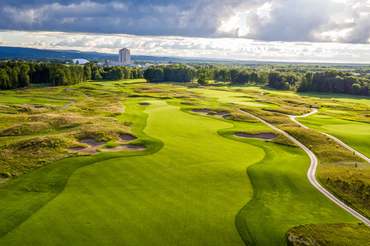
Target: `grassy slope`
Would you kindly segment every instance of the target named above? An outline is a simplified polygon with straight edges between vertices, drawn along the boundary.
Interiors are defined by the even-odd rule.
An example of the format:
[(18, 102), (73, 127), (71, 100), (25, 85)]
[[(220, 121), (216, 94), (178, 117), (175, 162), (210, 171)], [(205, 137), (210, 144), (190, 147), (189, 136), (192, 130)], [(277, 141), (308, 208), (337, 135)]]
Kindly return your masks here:
[(0, 186), (0, 236), (5, 235), (27, 219), (34, 213), (62, 192), (69, 178), (77, 169), (87, 165), (91, 165), (97, 162), (113, 158), (142, 155), (153, 153), (159, 150), (163, 146), (161, 142), (147, 136), (142, 132), (145, 126), (146, 119), (147, 115), (142, 113), (143, 108), (138, 107), (139, 98), (126, 104), (126, 114), (119, 120), (133, 123), (133, 132), (139, 137), (142, 142), (146, 144), (147, 150), (143, 152), (104, 153), (93, 156), (69, 158), (61, 160), (12, 180), (4, 185)]
[[(228, 123), (187, 114), (174, 107), (162, 105), (153, 106), (149, 111), (150, 116), (146, 133), (162, 140), (166, 144), (161, 151), (151, 156), (117, 159), (82, 168), (72, 175), (66, 188), (62, 194), (48, 204), (18, 228), (1, 240), (0, 244), (15, 245), (35, 243), (45, 245), (64, 245), (71, 242), (75, 245), (98, 242), (102, 244), (153, 245), (241, 245), (242, 242), (234, 225), (235, 215), (253, 193), (245, 173), (246, 167), (262, 159), (265, 154), (262, 150), (253, 146), (225, 139), (217, 135), (217, 129), (229, 127)], [(167, 121), (170, 114), (172, 121)]]
[(302, 152), (291, 147), (277, 147), (266, 146), (267, 156), (262, 162), (249, 168), (248, 173), (252, 181), (255, 193), (252, 201), (248, 203), (238, 216), (239, 231), (241, 231), (243, 236), (251, 242), (251, 245), (285, 245), (285, 234), (290, 228), (299, 224), (322, 223), (354, 222), (354, 219), (331, 202), (314, 189), (309, 183), (306, 178), (305, 171), (307, 168), (307, 162), (302, 162)]
[(353, 121), (344, 120), (318, 114), (305, 118), (299, 119), (299, 121), (311, 128), (330, 134), (337, 137), (352, 147), (366, 155), (370, 157), (370, 124)]
[[(226, 137), (248, 143), (243, 144), (223, 139), (216, 135), (216, 131), (232, 125), (198, 116), (190, 116), (172, 107), (157, 105), (148, 111), (151, 115), (146, 133), (164, 141), (166, 145), (164, 149), (152, 156), (115, 159), (80, 169), (72, 176), (65, 191), (34, 215), (16, 230), (0, 240), (0, 244), (10, 244), (14, 245), (35, 243), (45, 245), (63, 245), (70, 242), (77, 244), (120, 244), (125, 241), (127, 245), (199, 245), (228, 245), (241, 243), (234, 227), (234, 218), (237, 212), (251, 196), (251, 188), (245, 175), (245, 168), (263, 157), (262, 147), (267, 154), (264, 160), (248, 169), (248, 173), (255, 190), (253, 198), (239, 213), (236, 221), (238, 229), (244, 240), (259, 245), (274, 245), (283, 243), (284, 235), (289, 228), (302, 223), (335, 222), (348, 222), (352, 219), (330, 203), (311, 187), (306, 180), (307, 158), (303, 159), (304, 154), (296, 149), (258, 141), (236, 139), (230, 135), (230, 130), (220, 132)], [(45, 193), (25, 191), (21, 194), (13, 193), (14, 201), (23, 196), (24, 200), (18, 201), (19, 211), (13, 210), (7, 216), (27, 210), (24, 204), (26, 200), (36, 195), (40, 198)], [(134, 120), (141, 117), (137, 102), (129, 100), (129, 104), (133, 114), (121, 120), (133, 122), (140, 128), (144, 127), (143, 121)], [(253, 124), (235, 123), (235, 130), (250, 128)], [(0, 206), (3, 212), (11, 200), (9, 196)], [(28, 184), (34, 183), (35, 179), (30, 178)], [(4, 221), (9, 221), (5, 212)], [(167, 121), (170, 114), (172, 121)], [(252, 147), (251, 143), (261, 148)]]
[(251, 180), (254, 191), (253, 199), (239, 212), (236, 222), (239, 232), (248, 245), (285, 245), (285, 234), (291, 227), (302, 224), (319, 223), (327, 223), (354, 222), (355, 220), (350, 216), (323, 196), (315, 189), (311, 186), (306, 177), (306, 173), (309, 162), (308, 157), (298, 148), (275, 144), (263, 141), (237, 138), (233, 137), (232, 132), (244, 129), (248, 129), (248, 125), (254, 125), (237, 122), (234, 129), (223, 130), (221, 134), (227, 137), (238, 141), (251, 143), (264, 149), (266, 154), (265, 158), (257, 164), (250, 166), (247, 172)]
[(301, 241), (305, 241), (307, 246), (309, 242), (310, 245), (331, 246), (370, 246), (370, 230), (367, 226), (354, 224), (337, 224), (323, 225), (319, 224), (317, 225), (307, 225), (301, 226), (294, 228), (289, 231), (289, 237), (296, 239), (297, 243), (292, 242), (291, 246), (298, 246), (303, 245), (297, 242)]
[[(91, 242), (107, 242), (104, 244), (147, 245), (240, 245), (241, 241), (234, 226), (235, 215), (252, 194), (245, 175), (245, 166), (262, 159), (263, 154), (261, 150), (246, 143), (252, 140), (242, 140), (245, 144), (224, 139), (215, 134), (218, 129), (231, 126), (223, 122), (201, 117), (188, 115), (171, 106), (158, 105), (150, 110), (149, 124), (146, 132), (164, 141), (165, 147), (158, 153), (150, 156), (119, 159), (104, 162), (78, 170), (71, 178), (66, 190), (17, 229), (2, 240), (7, 244), (28, 244), (35, 243), (44, 245), (71, 242), (75, 245)], [(253, 200), (241, 210), (236, 219), (237, 227), (244, 240), (259, 245), (268, 245), (283, 244), (286, 231), (292, 226), (303, 223), (351, 221), (340, 209), (335, 207), (312, 188), (303, 177), (307, 166), (307, 159), (302, 160), (303, 153), (295, 148), (266, 143), (257, 140), (252, 143), (260, 147), (267, 145), (268, 156), (260, 163), (249, 168), (248, 173), (256, 190)], [(234, 130), (247, 128), (244, 123), (239, 123)], [(231, 139), (230, 130), (220, 132)], [(167, 122), (167, 115), (173, 116), (171, 122)], [(252, 237), (245, 232), (252, 232)]]
[[(259, 146), (265, 149), (267, 155), (264, 160), (257, 164), (249, 167), (248, 172), (252, 182), (255, 192), (253, 200), (247, 204), (237, 217), (237, 224), (244, 239), (252, 245), (275, 245), (284, 244), (284, 234), (293, 226), (299, 224), (322, 223), (354, 222), (354, 219), (323, 196), (310, 185), (306, 177), (306, 173), (308, 166), (308, 160), (302, 152), (294, 148), (278, 146), (273, 144), (263, 143), (260, 142)], [(212, 97), (221, 96), (222, 102), (229, 102), (238, 103), (239, 99), (234, 97), (229, 92), (227, 96), (210, 90), (201, 90), (202, 93)]]

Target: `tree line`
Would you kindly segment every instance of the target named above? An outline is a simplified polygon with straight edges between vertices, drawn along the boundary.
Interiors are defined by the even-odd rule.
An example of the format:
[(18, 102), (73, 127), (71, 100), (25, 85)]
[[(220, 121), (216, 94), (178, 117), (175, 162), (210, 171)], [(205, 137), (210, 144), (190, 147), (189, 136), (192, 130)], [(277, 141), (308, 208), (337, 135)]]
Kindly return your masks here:
[(370, 80), (368, 77), (355, 75), (354, 73), (338, 71), (336, 70), (326, 70), (328, 71), (312, 72), (313, 71), (305, 72), (279, 71), (274, 71), (269, 73), (268, 82), (268, 86), (276, 89), (293, 90), (300, 92), (315, 92), (336, 93), (340, 93), (369, 96)]
[(216, 65), (195, 65), (191, 66), (185, 65), (159, 65), (150, 67), (144, 71), (144, 78), (149, 82), (197, 82), (202, 85), (205, 85), (211, 81), (220, 82), (225, 82), (233, 84), (245, 84), (250, 83), (262, 85), (281, 90), (292, 90), (302, 92), (317, 92), (344, 93), (358, 95), (369, 95), (370, 81), (369, 77), (358, 75), (354, 73), (337, 70), (325, 69), (319, 68), (315, 71), (302, 69), (297, 70), (291, 69), (279, 69), (253, 68), (240, 66), (232, 67)]
[(90, 80), (113, 80), (130, 79), (143, 78), (143, 72), (141, 68), (118, 67), (100, 67), (94, 63), (88, 63), (84, 65), (70, 65), (50, 63), (20, 62), (22, 61), (9, 61), (0, 63), (0, 89), (12, 89), (26, 87), (32, 84), (47, 84), (55, 86), (64, 85), (71, 85)]
[(186, 65), (177, 64), (175, 65), (162, 65), (152, 66), (148, 68), (145, 70), (143, 75), (145, 79), (149, 82), (155, 82), (153, 83), (162, 82), (189, 82), (193, 81), (196, 76), (196, 69), (193, 67)]
[(15, 62), (4, 62), (0, 63), (0, 89), (10, 89), (24, 87), (34, 84), (69, 85), (91, 80), (95, 81), (106, 80), (115, 80), (145, 78), (149, 82), (157, 83), (160, 82), (197, 82), (203, 86), (213, 81), (219, 83), (244, 84), (251, 83), (282, 90), (295, 90), (301, 92), (319, 92), (342, 93), (361, 95), (369, 95), (370, 81), (369, 77), (364, 76), (349, 72), (344, 72), (339, 70), (321, 69), (321, 68), (316, 71), (301, 69), (300, 70), (287, 68), (283, 69), (259, 68), (254, 68), (242, 66), (202, 65), (186, 65), (182, 64), (162, 65), (155, 65), (145, 69), (120, 66), (116, 67), (103, 67), (99, 66), (95, 63), (88, 63), (84, 65), (70, 65), (50, 63), (24, 62), (17, 61)]

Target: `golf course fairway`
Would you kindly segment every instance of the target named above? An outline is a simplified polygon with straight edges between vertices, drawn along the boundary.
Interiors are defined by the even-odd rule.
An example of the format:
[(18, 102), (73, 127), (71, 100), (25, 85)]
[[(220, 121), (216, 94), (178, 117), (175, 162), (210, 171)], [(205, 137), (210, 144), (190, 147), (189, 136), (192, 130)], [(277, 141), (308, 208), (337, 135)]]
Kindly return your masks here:
[[(0, 245), (203, 245), (261, 245), (283, 245), (285, 232), (293, 226), (310, 223), (324, 223), (355, 222), (353, 218), (328, 200), (312, 187), (306, 178), (306, 174), (309, 163), (304, 153), (297, 148), (279, 145), (258, 140), (238, 139), (226, 133), (222, 135), (222, 130), (235, 127), (231, 122), (185, 113), (177, 107), (169, 105), (162, 101), (150, 101), (151, 105), (146, 111), (149, 115), (145, 133), (150, 136), (161, 140), (165, 145), (160, 151), (152, 155), (112, 159), (78, 169), (70, 178), (63, 192), (35, 213), (18, 227), (0, 239)], [(243, 127), (243, 122), (236, 127)]]

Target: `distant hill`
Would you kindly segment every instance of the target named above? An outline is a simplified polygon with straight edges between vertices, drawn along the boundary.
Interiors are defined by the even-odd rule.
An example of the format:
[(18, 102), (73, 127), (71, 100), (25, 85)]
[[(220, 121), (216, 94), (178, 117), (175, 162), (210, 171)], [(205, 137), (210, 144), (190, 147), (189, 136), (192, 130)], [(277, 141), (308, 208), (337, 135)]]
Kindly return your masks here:
[[(74, 50), (54, 50), (30, 48), (14, 47), (0, 46), (0, 60), (14, 59), (27, 60), (57, 60), (64, 61), (76, 59), (85, 59), (91, 61), (118, 60), (118, 54), (114, 54), (93, 52), (85, 52)], [(233, 64), (253, 66), (265, 65), (288, 64), (302, 65), (306, 64), (311, 65), (321, 65), (346, 68), (353, 67), (364, 66), (364, 64), (352, 64), (330, 63), (316, 63), (294, 62), (257, 61), (249, 61), (230, 59), (195, 58), (168, 57), (164, 56), (155, 56), (133, 55), (132, 60), (138, 63), (197, 63), (202, 64), (206, 63), (219, 64)]]
[[(84, 52), (73, 50), (56, 50), (38, 49), (32, 48), (10, 47), (0, 46), (0, 59), (4, 60), (7, 59), (37, 60), (63, 60), (82, 59), (86, 59), (90, 61), (114, 60), (118, 60), (118, 55), (114, 54), (93, 52)], [(139, 62), (164, 63), (200, 63), (211, 62), (211, 60), (199, 59), (188, 59), (184, 58), (168, 57), (153, 56), (133, 55), (132, 60)]]

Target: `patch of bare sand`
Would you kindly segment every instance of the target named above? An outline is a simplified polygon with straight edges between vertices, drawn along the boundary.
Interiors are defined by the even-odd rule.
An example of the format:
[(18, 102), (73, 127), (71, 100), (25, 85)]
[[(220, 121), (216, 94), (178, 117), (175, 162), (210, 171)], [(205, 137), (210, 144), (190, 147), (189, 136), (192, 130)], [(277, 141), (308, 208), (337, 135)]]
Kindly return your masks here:
[(277, 137), (277, 135), (273, 133), (258, 133), (254, 134), (242, 132), (236, 132), (234, 135), (238, 137), (245, 138), (257, 138), (262, 139), (269, 140), (273, 139)]

